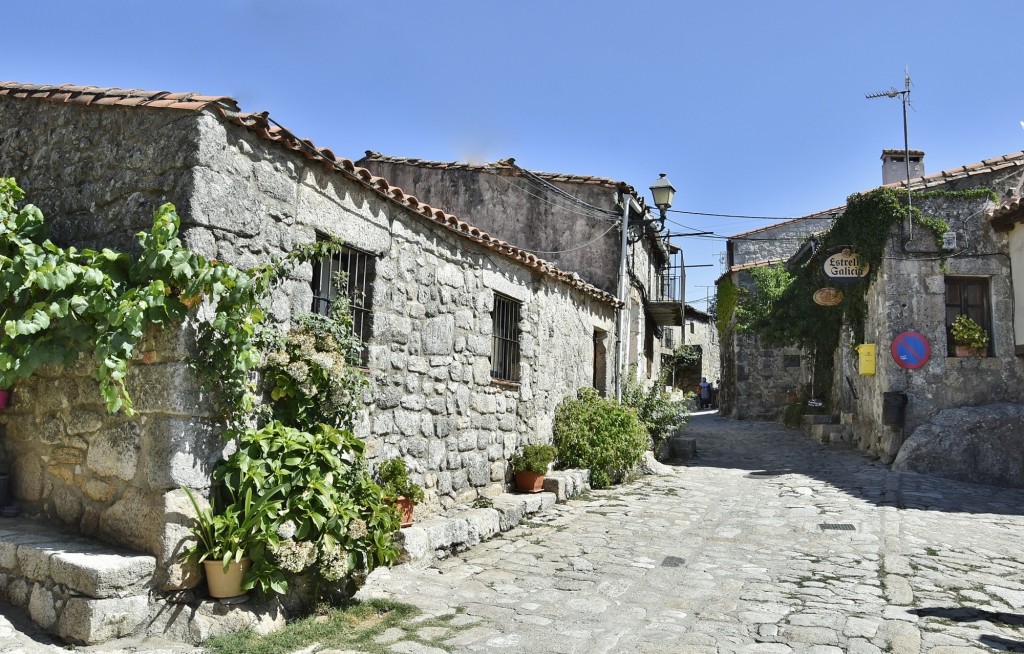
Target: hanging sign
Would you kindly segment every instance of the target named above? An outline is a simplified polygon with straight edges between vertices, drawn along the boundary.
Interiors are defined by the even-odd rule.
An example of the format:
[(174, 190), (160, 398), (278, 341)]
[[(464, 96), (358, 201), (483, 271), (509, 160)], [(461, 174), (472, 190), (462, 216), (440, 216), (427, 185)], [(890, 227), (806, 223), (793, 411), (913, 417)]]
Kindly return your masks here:
[(906, 369), (918, 369), (926, 364), (930, 356), (930, 346), (926, 337), (915, 331), (907, 331), (898, 335), (892, 342), (890, 350), (893, 358), (897, 365)]
[(829, 287), (818, 289), (812, 296), (814, 302), (819, 305), (824, 306), (835, 306), (842, 302), (844, 296), (843, 292), (837, 289)]
[(855, 249), (851, 246), (841, 246), (828, 252), (822, 260), (822, 271), (825, 277), (834, 283), (853, 283), (859, 281), (868, 275), (869, 269), (869, 264), (862, 261)]

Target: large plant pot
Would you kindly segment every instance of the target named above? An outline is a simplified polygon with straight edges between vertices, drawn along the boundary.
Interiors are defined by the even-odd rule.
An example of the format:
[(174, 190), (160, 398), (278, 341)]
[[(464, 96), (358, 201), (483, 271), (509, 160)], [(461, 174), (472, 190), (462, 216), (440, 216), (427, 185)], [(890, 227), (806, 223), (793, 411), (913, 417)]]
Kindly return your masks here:
[(516, 490), (520, 492), (533, 493), (541, 492), (543, 489), (543, 484), (545, 476), (543, 473), (537, 473), (526, 471), (517, 471), (515, 474), (515, 484)]
[(974, 347), (962, 345), (955, 345), (955, 352), (957, 357), (987, 357), (987, 349), (983, 347)]
[(396, 503), (399, 509), (401, 517), (401, 527), (407, 527), (412, 525), (414, 521), (413, 514), (414, 504), (412, 500), (403, 496), (397, 498)]
[(0, 409), (5, 409), (8, 407), (11, 396), (12, 390), (10, 389), (0, 390)]
[(207, 560), (203, 562), (210, 596), (216, 598), (227, 598), (234, 597), (244, 594), (241, 588), (243, 578), (251, 565), (251, 560), (247, 556), (240, 561), (229, 563), (226, 573), (222, 561)]

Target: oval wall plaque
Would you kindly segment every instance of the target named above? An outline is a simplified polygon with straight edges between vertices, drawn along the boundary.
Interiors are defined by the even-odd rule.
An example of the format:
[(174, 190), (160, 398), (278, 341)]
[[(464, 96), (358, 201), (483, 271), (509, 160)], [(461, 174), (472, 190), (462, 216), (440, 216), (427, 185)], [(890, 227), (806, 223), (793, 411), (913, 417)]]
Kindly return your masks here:
[(833, 282), (840, 283), (853, 283), (859, 281), (868, 275), (870, 266), (861, 260), (855, 249), (851, 246), (841, 246), (828, 252), (822, 262), (822, 272), (826, 278)]
[(829, 287), (818, 289), (812, 296), (814, 302), (819, 305), (824, 306), (835, 306), (842, 302), (844, 296), (843, 292), (837, 289)]

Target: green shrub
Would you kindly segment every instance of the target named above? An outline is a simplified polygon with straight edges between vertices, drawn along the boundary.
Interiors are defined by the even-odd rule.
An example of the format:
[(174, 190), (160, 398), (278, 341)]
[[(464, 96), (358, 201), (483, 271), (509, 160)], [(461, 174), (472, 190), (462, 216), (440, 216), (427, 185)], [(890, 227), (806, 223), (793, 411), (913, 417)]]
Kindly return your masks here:
[(556, 411), (554, 427), (554, 444), (558, 451), (559, 466), (589, 468), (591, 472), (591, 485), (595, 488), (603, 488), (620, 481), (628, 471), (639, 463), (647, 446), (648, 439), (646, 431), (632, 408), (618, 405), (614, 400), (601, 398), (593, 388), (584, 388), (579, 391), (577, 399), (567, 398), (560, 403)]
[(653, 450), (657, 452), (662, 443), (670, 437), (672, 428), (686, 424), (690, 418), (687, 406), (691, 396), (687, 396), (683, 400), (675, 401), (669, 393), (664, 392), (659, 384), (655, 384), (645, 390), (636, 380), (632, 373), (624, 390), (622, 398), (623, 404), (634, 409), (641, 423), (647, 430)]
[(511, 457), (510, 462), (512, 469), (517, 472), (530, 472), (538, 474), (546, 473), (549, 465), (557, 455), (557, 450), (554, 446), (542, 444), (527, 444), (518, 452)]

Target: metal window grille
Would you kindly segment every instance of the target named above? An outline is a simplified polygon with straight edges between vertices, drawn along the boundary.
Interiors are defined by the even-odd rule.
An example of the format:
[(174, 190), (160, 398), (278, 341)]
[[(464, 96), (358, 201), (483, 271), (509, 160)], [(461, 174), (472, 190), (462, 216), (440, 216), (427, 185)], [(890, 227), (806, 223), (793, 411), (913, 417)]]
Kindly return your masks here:
[(988, 354), (991, 355), (993, 343), (989, 301), (989, 282), (987, 278), (964, 278), (946, 277), (945, 282), (945, 295), (946, 323), (948, 354), (952, 356), (955, 350), (951, 332), (952, 323), (958, 315), (964, 314), (979, 324), (989, 336)]
[(514, 382), (518, 382), (520, 377), (520, 333), (519, 326), (521, 310), (521, 303), (515, 300), (495, 293), (492, 315), (493, 328), (492, 335), (492, 350), (491, 373), (491, 379)]
[(368, 361), (368, 344), (371, 336), (372, 316), (373, 283), (375, 276), (375, 257), (371, 254), (349, 247), (343, 247), (341, 251), (321, 261), (314, 263), (313, 270), (312, 289), (313, 295), (312, 312), (327, 316), (339, 290), (333, 280), (335, 275), (341, 273), (344, 278), (343, 289), (350, 305), (353, 321), (353, 331), (363, 345), (360, 355), (360, 361), (365, 366)]

